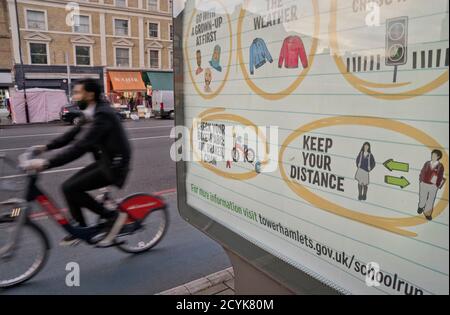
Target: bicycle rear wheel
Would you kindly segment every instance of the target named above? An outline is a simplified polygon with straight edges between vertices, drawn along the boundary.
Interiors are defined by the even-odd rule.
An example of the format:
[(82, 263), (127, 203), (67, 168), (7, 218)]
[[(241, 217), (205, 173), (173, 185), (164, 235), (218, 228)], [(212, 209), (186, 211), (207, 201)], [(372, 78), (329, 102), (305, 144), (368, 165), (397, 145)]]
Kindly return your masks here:
[(138, 254), (148, 251), (157, 245), (163, 238), (168, 230), (169, 222), (169, 214), (165, 204), (160, 198), (145, 194), (138, 194), (129, 197), (123, 200), (120, 205), (122, 211), (128, 212), (130, 218), (123, 230), (128, 232), (117, 238), (119, 243), (118, 248), (127, 253)]
[[(19, 236), (12, 251), (7, 255), (0, 256), (0, 288), (9, 288), (23, 283), (34, 277), (44, 266), (47, 260), (49, 249), (49, 242), (46, 236), (39, 226), (29, 220), (21, 229)], [(0, 249), (7, 245), (11, 232), (17, 223), (12, 220), (0, 219)]]

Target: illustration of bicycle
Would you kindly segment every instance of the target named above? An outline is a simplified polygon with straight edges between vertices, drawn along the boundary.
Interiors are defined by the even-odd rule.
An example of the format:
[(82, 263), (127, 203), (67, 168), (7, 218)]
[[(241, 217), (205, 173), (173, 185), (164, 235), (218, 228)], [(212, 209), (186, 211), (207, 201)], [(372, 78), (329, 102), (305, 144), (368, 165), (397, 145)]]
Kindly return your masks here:
[(253, 164), (255, 160), (256, 154), (255, 156), (255, 151), (249, 148), (248, 145), (243, 145), (243, 147), (240, 143), (242, 139), (241, 137), (238, 137), (234, 144), (234, 149), (233, 147), (232, 153), (233, 161), (236, 162), (240, 161), (241, 155), (242, 153), (244, 158), (244, 162), (247, 162)]

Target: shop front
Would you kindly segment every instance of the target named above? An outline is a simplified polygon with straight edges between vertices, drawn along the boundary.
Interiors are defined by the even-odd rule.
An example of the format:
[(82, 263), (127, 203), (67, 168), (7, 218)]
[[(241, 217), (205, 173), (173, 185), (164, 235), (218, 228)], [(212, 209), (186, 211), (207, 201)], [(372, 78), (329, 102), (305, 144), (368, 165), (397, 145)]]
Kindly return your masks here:
[(9, 88), (13, 87), (13, 82), (11, 72), (10, 70), (6, 70), (4, 71), (0, 70), (0, 106), (4, 105), (4, 101), (7, 97), (8, 99), (9, 92)]
[(79, 80), (88, 78), (98, 80), (103, 85), (103, 67), (92, 67), (70, 66), (70, 72), (68, 73), (67, 66), (57, 65), (40, 66), (34, 65), (15, 65), (15, 75), (17, 88), (22, 90), (25, 86), (28, 89), (33, 88), (56, 89), (65, 90), (69, 96), (69, 89), (73, 88), (73, 85)]
[(145, 72), (143, 76), (147, 89), (147, 101), (148, 107), (152, 107), (152, 98), (154, 91), (173, 91), (173, 72), (160, 72), (153, 71), (149, 72)]
[(142, 78), (141, 72), (135, 71), (109, 71), (107, 77), (107, 95), (112, 104), (116, 107), (127, 107), (129, 111), (137, 111), (137, 107), (145, 104), (146, 86)]
[(9, 105), (8, 101), (9, 103), (10, 93), (9, 95), (10, 90), (13, 86), (13, 81), (12, 77), (11, 72), (10, 70), (0, 70), (0, 122), (4, 120), (2, 118), (6, 117), (10, 117)]

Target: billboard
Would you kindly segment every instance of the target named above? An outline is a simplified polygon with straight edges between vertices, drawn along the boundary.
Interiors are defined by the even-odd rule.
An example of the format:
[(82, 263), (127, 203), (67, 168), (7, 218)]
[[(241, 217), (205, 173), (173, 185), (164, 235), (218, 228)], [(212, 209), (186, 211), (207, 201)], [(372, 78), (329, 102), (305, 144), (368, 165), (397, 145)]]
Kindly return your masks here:
[(297, 0), (260, 1), (252, 0), (187, 0), (182, 15), (178, 44), (182, 49), (182, 61), (177, 78), (182, 78), (177, 98), (183, 102), (177, 108), (190, 132), (183, 140), (189, 158), (182, 179), (185, 191), (183, 203), (277, 258), (343, 293), (360, 294), (445, 294), (449, 293), (448, 134), (449, 95), (448, 76), (448, 0), (425, 1)]

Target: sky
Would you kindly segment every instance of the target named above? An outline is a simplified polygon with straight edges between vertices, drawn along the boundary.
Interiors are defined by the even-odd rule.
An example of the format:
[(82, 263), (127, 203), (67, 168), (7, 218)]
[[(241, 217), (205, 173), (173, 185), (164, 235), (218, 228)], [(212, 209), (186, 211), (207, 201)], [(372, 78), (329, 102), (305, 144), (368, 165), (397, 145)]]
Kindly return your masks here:
[(186, 0), (174, 0), (174, 15), (175, 17), (181, 12), (184, 7), (184, 4)]

